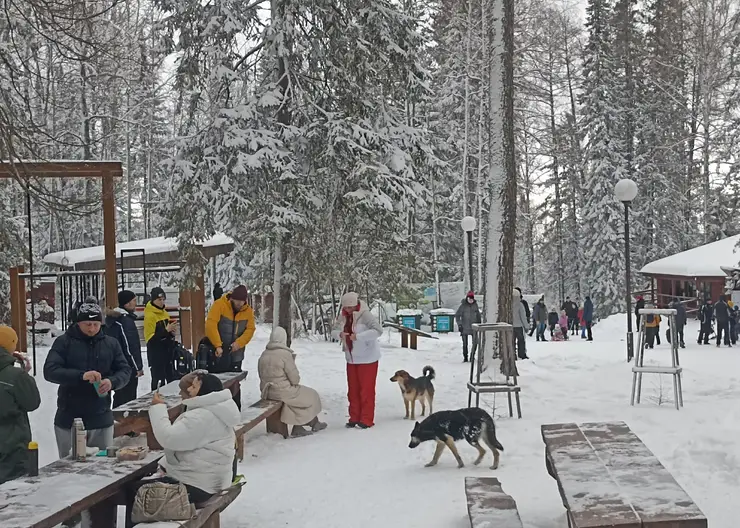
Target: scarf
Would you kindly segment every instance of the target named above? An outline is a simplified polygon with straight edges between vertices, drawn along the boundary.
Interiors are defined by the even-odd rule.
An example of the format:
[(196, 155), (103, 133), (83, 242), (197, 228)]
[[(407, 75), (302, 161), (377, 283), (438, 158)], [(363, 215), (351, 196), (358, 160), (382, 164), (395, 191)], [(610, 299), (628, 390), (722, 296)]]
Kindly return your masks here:
[[(343, 330), (345, 334), (345, 339), (348, 352), (351, 354), (353, 349), (353, 342), (351, 338), (352, 334), (354, 333), (353, 329), (354, 319), (354, 310), (350, 311), (347, 307), (342, 310), (342, 314), (345, 318), (345, 322)], [(357, 304), (356, 310), (359, 311), (361, 305)]]

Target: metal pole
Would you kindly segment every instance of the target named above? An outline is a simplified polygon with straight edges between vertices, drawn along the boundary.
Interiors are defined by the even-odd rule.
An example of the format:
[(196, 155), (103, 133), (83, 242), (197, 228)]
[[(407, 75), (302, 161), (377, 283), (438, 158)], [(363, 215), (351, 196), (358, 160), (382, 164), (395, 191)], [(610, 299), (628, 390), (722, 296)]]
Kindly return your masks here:
[(625, 226), (625, 250), (626, 272), (626, 288), (627, 324), (627, 361), (630, 362), (634, 356), (634, 347), (632, 321), (631, 284), (630, 249), (629, 218), (629, 210), (630, 202), (624, 202)]
[[(26, 192), (27, 224), (28, 230), (29, 265), (29, 281), (31, 308), (31, 327), (32, 349), (33, 373), (35, 377), (37, 372), (36, 357), (35, 330), (35, 323), (34, 298), (33, 292), (34, 284), (34, 269), (33, 250), (32, 235), (31, 212), (31, 201), (29, 189), (27, 187)], [(22, 292), (23, 308), (25, 309), (25, 291)], [(23, 310), (21, 316), (26, 318), (25, 310)]]
[(468, 243), (468, 262), (470, 282), (470, 291), (474, 291), (473, 266), (473, 254), (472, 247), (473, 235), (472, 231), (467, 231)]

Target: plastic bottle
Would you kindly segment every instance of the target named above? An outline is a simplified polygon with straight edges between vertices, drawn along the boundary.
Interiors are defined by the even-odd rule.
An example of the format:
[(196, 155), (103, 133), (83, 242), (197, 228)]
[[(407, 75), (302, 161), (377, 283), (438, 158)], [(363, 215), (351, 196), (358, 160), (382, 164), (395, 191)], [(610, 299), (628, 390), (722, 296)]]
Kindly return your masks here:
[(33, 441), (29, 442), (27, 449), (28, 451), (28, 467), (27, 471), (29, 475), (33, 477), (38, 476), (38, 468), (39, 470), (38, 461), (38, 444)]

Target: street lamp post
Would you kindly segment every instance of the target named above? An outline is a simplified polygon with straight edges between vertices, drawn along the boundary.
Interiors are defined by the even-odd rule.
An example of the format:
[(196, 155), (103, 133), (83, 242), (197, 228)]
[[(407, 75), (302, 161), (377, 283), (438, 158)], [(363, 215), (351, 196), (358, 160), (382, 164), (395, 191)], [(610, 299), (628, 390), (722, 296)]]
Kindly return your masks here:
[(467, 235), (469, 281), (470, 291), (474, 291), (473, 270), (473, 263), (472, 240), (473, 232), (475, 231), (477, 222), (475, 217), (467, 216), (462, 219), (461, 223), (463, 230)]
[(631, 282), (630, 251), (629, 218), (629, 208), (631, 203), (636, 197), (638, 193), (637, 183), (630, 179), (621, 179), (615, 186), (615, 197), (624, 204), (624, 229), (625, 251), (626, 277), (626, 295), (627, 317), (627, 362), (631, 361), (634, 356), (634, 347), (632, 323)]

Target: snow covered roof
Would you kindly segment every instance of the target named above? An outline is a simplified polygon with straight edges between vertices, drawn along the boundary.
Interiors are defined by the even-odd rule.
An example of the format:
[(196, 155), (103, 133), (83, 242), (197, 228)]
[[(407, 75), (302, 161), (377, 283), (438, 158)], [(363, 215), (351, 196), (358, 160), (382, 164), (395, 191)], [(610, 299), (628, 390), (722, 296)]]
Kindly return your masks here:
[(736, 246), (740, 240), (740, 234), (704, 245), (649, 263), (641, 269), (640, 273), (648, 275), (662, 275), (688, 277), (712, 277), (725, 278), (726, 274), (721, 267), (736, 267), (740, 261), (740, 251), (736, 251)]
[[(166, 262), (172, 263), (180, 260), (177, 238), (157, 237), (135, 241), (116, 243), (116, 261), (120, 265), (121, 250), (144, 250), (147, 265)], [(64, 251), (47, 254), (43, 259), (44, 263), (69, 269), (82, 270), (103, 269), (105, 260), (105, 249), (103, 245), (93, 247)], [(211, 238), (196, 245), (202, 249), (206, 258), (231, 252), (234, 246), (233, 239), (219, 232)], [(124, 263), (127, 267), (142, 266), (140, 253), (125, 254)]]

